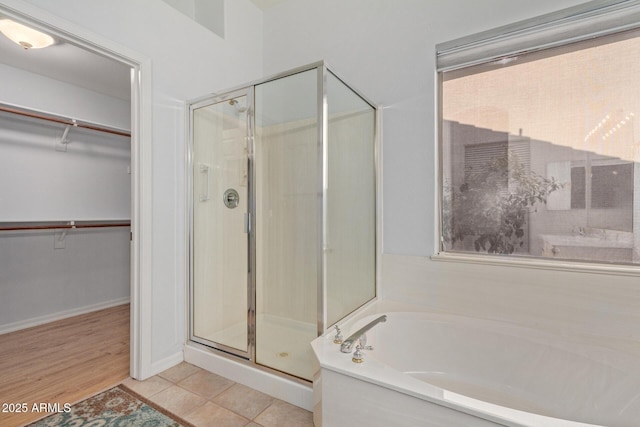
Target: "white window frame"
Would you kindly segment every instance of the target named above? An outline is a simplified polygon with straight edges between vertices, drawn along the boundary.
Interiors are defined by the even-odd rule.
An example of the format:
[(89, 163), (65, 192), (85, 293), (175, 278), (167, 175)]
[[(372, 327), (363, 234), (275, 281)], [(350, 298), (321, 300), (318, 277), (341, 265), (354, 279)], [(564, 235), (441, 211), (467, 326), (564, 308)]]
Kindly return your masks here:
[[(442, 251), (442, 219), (443, 157), (447, 149), (442, 144), (441, 76), (443, 72), (456, 70), (522, 53), (528, 53), (589, 39), (640, 28), (640, 0), (595, 0), (580, 5), (436, 45), (436, 95), (437, 103), (436, 128), (436, 189), (435, 212), (436, 224), (433, 260), (440, 261), (523, 267), (550, 270), (557, 270), (622, 275), (640, 276), (640, 265), (628, 265), (573, 261), (558, 261), (547, 258), (512, 257), (483, 254), (457, 253)], [(634, 197), (634, 224), (640, 224), (640, 197)], [(634, 258), (640, 257), (640, 232), (636, 230), (634, 238)], [(640, 163), (636, 162), (635, 173), (640, 177)]]

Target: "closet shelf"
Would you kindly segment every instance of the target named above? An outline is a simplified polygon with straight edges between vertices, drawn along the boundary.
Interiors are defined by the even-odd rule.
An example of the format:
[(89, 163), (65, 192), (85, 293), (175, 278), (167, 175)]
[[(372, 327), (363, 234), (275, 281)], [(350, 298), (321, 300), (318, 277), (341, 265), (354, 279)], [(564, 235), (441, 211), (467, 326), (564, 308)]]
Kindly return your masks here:
[(131, 137), (131, 132), (106, 127), (70, 119), (58, 117), (52, 115), (48, 115), (33, 111), (11, 107), (6, 105), (0, 105), (0, 111), (4, 112), (53, 122), (65, 125), (67, 126), (67, 133), (70, 126), (71, 127), (75, 127), (88, 129), (127, 137)]
[(40, 221), (34, 222), (30, 221), (20, 222), (0, 222), (0, 231), (42, 230), (55, 229), (57, 230), (64, 229), (98, 228), (123, 227), (130, 227), (131, 223), (130, 221), (105, 221), (101, 222), (95, 221), (75, 221)]

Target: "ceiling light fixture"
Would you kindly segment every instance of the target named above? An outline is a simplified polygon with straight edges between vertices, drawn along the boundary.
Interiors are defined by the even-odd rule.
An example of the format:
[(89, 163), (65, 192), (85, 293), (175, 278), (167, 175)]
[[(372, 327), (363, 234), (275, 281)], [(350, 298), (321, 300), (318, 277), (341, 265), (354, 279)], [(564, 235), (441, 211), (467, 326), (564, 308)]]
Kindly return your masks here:
[(8, 19), (0, 19), (0, 31), (8, 38), (25, 49), (37, 49), (46, 47), (51, 45), (54, 43), (54, 39), (50, 36), (41, 32), (31, 28)]

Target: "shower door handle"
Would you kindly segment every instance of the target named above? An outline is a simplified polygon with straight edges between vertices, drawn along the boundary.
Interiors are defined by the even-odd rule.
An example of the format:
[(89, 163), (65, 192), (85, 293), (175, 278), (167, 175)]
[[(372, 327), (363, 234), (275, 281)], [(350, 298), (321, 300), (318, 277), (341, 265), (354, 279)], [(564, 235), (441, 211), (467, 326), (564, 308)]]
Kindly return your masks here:
[(200, 172), (205, 175), (205, 195), (201, 194), (200, 196), (200, 200), (201, 202), (208, 201), (210, 198), (210, 168), (209, 166), (205, 164), (201, 164), (200, 167)]
[(244, 232), (245, 234), (249, 234), (251, 231), (251, 214), (249, 213), (245, 213), (244, 216)]
[(253, 251), (252, 248), (253, 244), (251, 234), (250, 236), (251, 230), (251, 213), (247, 211), (244, 215), (244, 231), (247, 235), (247, 273), (250, 274), (252, 273), (252, 255)]

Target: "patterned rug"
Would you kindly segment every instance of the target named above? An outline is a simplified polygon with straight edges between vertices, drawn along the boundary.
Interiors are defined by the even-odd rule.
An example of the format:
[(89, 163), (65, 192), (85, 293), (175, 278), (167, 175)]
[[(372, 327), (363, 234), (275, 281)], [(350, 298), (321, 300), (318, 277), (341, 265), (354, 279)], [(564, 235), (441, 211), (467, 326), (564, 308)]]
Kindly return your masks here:
[(122, 385), (120, 385), (111, 389), (71, 406), (70, 411), (57, 413), (29, 425), (31, 427), (95, 427), (132, 427), (136, 426), (153, 427), (193, 427), (193, 425), (159, 407)]

